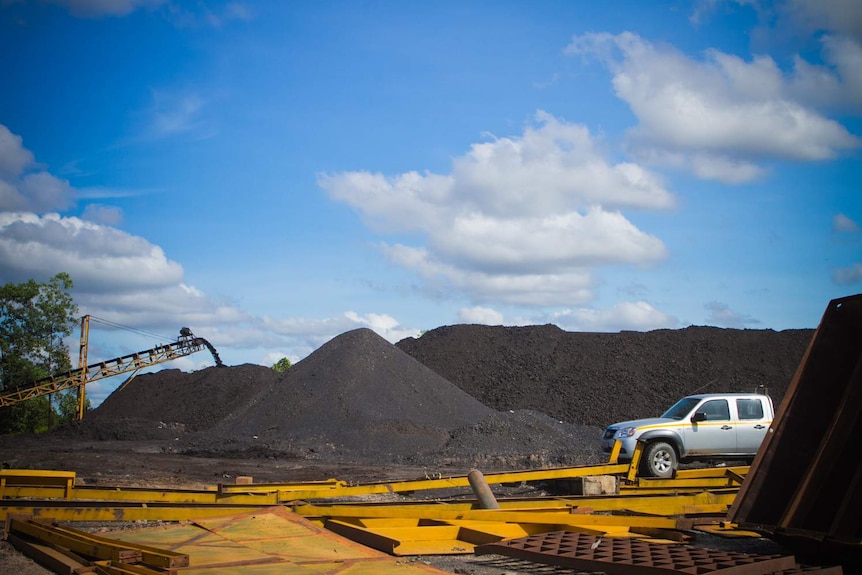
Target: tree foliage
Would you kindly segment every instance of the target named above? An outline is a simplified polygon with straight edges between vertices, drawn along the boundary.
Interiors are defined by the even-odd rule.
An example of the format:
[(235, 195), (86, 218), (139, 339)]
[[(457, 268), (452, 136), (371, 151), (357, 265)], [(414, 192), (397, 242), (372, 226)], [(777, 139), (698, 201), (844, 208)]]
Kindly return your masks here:
[[(65, 273), (59, 273), (46, 282), (37, 282), (32, 279), (20, 284), (8, 283), (0, 287), (0, 393), (12, 392), (51, 374), (71, 370), (68, 350), (62, 338), (70, 335), (77, 321), (78, 308), (70, 294), (73, 283), (71, 277)], [(0, 409), (0, 433), (43, 430), (53, 425), (56, 419), (55, 409), (47, 397), (40, 397)]]
[(288, 358), (283, 357), (272, 366), (272, 369), (278, 372), (284, 372), (288, 370), (292, 365), (292, 364)]

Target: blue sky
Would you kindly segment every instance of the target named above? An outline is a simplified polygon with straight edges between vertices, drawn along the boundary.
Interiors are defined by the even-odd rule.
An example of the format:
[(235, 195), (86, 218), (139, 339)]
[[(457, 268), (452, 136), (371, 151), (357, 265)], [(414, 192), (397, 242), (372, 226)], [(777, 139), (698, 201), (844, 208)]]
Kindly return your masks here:
[[(815, 328), (829, 300), (862, 292), (862, 121), (862, 6), (856, 0), (532, 1), (179, 2), (167, 0), (0, 0), (0, 283), (45, 279), (63, 270), (72, 276), (80, 311), (100, 319), (90, 331), (90, 360), (107, 359), (147, 348), (160, 340), (108, 326), (107, 321), (172, 340), (183, 325), (212, 342), (228, 365), (298, 361), (335, 335), (368, 326), (392, 342), (450, 324), (527, 325), (553, 323), (569, 331), (647, 330), (702, 325), (758, 329)], [(164, 366), (193, 370), (213, 363), (204, 351)], [(120, 383), (108, 380), (87, 386), (95, 404)]]

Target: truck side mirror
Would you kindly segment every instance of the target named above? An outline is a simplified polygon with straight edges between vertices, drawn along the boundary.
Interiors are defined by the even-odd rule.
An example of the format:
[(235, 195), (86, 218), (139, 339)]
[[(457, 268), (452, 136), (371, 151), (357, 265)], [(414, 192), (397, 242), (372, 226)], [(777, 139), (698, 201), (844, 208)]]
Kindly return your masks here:
[(696, 412), (691, 416), (690, 420), (692, 423), (696, 423), (704, 421), (708, 420), (707, 419), (706, 413), (702, 412)]

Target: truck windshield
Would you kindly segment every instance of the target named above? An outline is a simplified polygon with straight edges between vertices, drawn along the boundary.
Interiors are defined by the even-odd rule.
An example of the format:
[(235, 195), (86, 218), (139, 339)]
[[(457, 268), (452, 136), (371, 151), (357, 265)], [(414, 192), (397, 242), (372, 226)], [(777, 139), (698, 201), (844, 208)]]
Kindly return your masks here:
[(690, 412), (700, 401), (700, 399), (691, 397), (687, 397), (680, 400), (662, 415), (663, 418), (667, 418), (675, 420), (680, 420), (690, 413)]

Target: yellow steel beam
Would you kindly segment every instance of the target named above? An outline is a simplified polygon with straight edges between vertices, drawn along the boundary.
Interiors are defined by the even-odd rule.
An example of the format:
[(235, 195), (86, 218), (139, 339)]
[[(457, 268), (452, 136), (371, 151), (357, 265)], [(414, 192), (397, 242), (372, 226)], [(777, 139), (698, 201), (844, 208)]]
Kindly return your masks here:
[(622, 442), (619, 440), (615, 440), (609, 457), (608, 464), (617, 464), (619, 460), (619, 456), (621, 451), (622, 446)]
[(74, 521), (78, 522), (143, 521), (186, 521), (191, 519), (222, 516), (226, 514), (251, 512), (267, 508), (270, 505), (178, 504), (157, 504), (149, 503), (133, 504), (129, 503), (124, 505), (114, 502), (74, 502), (70, 506), (58, 501), (23, 501), (7, 502), (0, 507), (0, 520), (4, 520), (13, 515), (21, 514), (63, 522)]
[(74, 471), (38, 470), (0, 469), (0, 499), (7, 497), (15, 497), (11, 494), (19, 487), (50, 487), (57, 488), (60, 492), (53, 497), (70, 498), (76, 475)]
[(734, 466), (732, 467), (710, 467), (698, 469), (692, 469), (678, 470), (675, 477), (679, 479), (686, 479), (701, 478), (716, 477), (743, 478), (749, 472), (750, 466)]
[(464, 509), (454, 509), (444, 505), (431, 505), (420, 508), (405, 508), (397, 512), (393, 509), (383, 506), (336, 506), (297, 505), (292, 510), (305, 517), (330, 518), (369, 517), (413, 517), (443, 521), (462, 520), (493, 521), (515, 523), (533, 523), (575, 526), (608, 525), (641, 526), (675, 528), (679, 525), (677, 520), (669, 517), (655, 516), (638, 516), (600, 515), (589, 513), (572, 513), (568, 511), (550, 510)]
[(644, 447), (644, 443), (640, 441), (636, 441), (633, 454), (627, 470), (626, 480), (631, 483), (634, 482), (637, 476), (638, 470)]
[[(734, 501), (737, 490), (722, 490), (722, 491), (675, 495), (662, 495), (574, 497), (565, 499), (515, 500), (499, 499), (500, 511), (548, 513), (619, 512), (624, 511), (672, 516), (688, 513), (712, 513), (716, 510), (725, 511)], [(291, 507), (295, 512), (307, 517), (420, 518), (450, 520), (459, 519), (461, 515), (475, 510), (475, 501), (455, 502), (444, 502), (391, 504), (344, 503), (322, 504), (296, 504)], [(487, 520), (495, 521), (492, 514)]]
[(21, 552), (43, 566), (56, 573), (84, 573), (91, 572), (83, 559), (71, 553), (55, 549), (50, 546), (25, 540), (12, 533), (7, 533), (5, 539)]
[(739, 487), (740, 484), (735, 480), (724, 477), (717, 477), (713, 478), (703, 477), (705, 478), (681, 479), (677, 478), (673, 479), (652, 479), (638, 478), (635, 483), (628, 485), (620, 485), (620, 492), (636, 489), (646, 491), (651, 489), (658, 490), (702, 490), (717, 489), (733, 487)]
[(46, 544), (67, 549), (79, 555), (105, 560), (124, 562), (139, 562), (143, 559), (140, 551), (124, 547), (112, 541), (102, 540), (94, 536), (78, 537), (72, 537), (65, 533), (59, 532), (51, 526), (33, 522), (10, 518), (7, 522), (7, 532), (21, 535), (44, 542)]
[[(71, 499), (195, 502), (260, 503), (265, 501), (246, 499), (246, 495), (257, 495), (278, 494), (271, 503), (279, 503), (297, 500), (317, 499), (397, 493), (453, 488), (470, 487), (467, 475), (442, 478), (348, 485), (345, 481), (331, 480), (317, 482), (220, 486), (214, 489), (200, 490), (155, 490), (135, 488), (105, 488), (84, 486), (73, 488)], [(483, 475), (488, 484), (516, 483), (604, 475), (616, 475), (629, 473), (629, 465), (617, 464), (544, 469), (493, 473)], [(56, 496), (57, 491), (50, 491), (50, 485), (46, 485), (44, 491), (30, 489), (6, 490), (5, 497), (47, 498)]]
[(273, 483), (235, 484), (219, 484), (217, 487), (218, 492), (225, 495), (236, 494), (246, 494), (275, 493), (281, 491), (293, 491), (316, 490), (322, 491), (344, 487), (348, 485), (346, 481), (335, 479), (327, 479), (325, 480), (297, 482)]
[[(282, 499), (277, 492), (248, 494), (237, 493), (233, 494), (221, 492), (216, 489), (195, 490), (173, 489), (153, 489), (124, 487), (118, 488), (87, 486), (73, 487), (66, 497), (64, 488), (45, 486), (14, 486), (5, 488), (4, 495), (7, 499), (46, 499), (65, 498), (79, 502), (93, 501), (185, 503), (192, 504), (261, 505), (275, 505), (284, 500), (296, 499), (285, 495)], [(0, 507), (5, 503), (0, 500)], [(282, 492), (288, 494), (293, 492)]]
[[(8, 515), (20, 513), (62, 521), (124, 521), (147, 520), (182, 521), (196, 518), (251, 511), (269, 506), (266, 502), (257, 505), (217, 503), (117, 502), (34, 500), (7, 501), (0, 505), (0, 519), (5, 519)], [(736, 490), (719, 491), (669, 496), (662, 495), (575, 497), (566, 499), (498, 500), (500, 511), (523, 513), (551, 513), (630, 512), (669, 515), (724, 513), (736, 497)], [(342, 503), (326, 505), (296, 504), (291, 508), (304, 517), (375, 518), (419, 518), (453, 520), (466, 518), (465, 514), (473, 511), (474, 501), (459, 502), (421, 502), (397, 504), (370, 504)], [(504, 517), (491, 515), (482, 519), (489, 521), (505, 521)]]
[[(581, 466), (562, 468), (550, 468), (534, 470), (491, 473), (484, 474), (485, 481), (489, 484), (520, 483), (524, 482), (603, 475), (615, 475), (629, 473), (629, 464)], [(434, 479), (427, 479), (351, 485), (332, 489), (330, 496), (337, 497), (406, 492), (412, 492), (424, 490), (469, 487), (468, 477), (465, 475)], [(298, 499), (308, 499), (312, 498), (298, 492), (293, 495)]]
[[(136, 555), (140, 555), (140, 562), (156, 567), (167, 569), (185, 567), (189, 565), (188, 555), (137, 543), (123, 543), (120, 547), (134, 551)], [(105, 538), (68, 527), (57, 525), (50, 525), (51, 532), (59, 537), (65, 537), (67, 541), (79, 541), (88, 545), (111, 547), (117, 546), (118, 542), (114, 540)], [(64, 547), (69, 548), (65, 544), (61, 543)], [(113, 561), (118, 560), (112, 557)]]
[(108, 561), (98, 561), (93, 563), (95, 572), (101, 575), (166, 575), (166, 573), (175, 573), (176, 571), (166, 571), (159, 569), (151, 569), (141, 565), (129, 564), (119, 564)]

